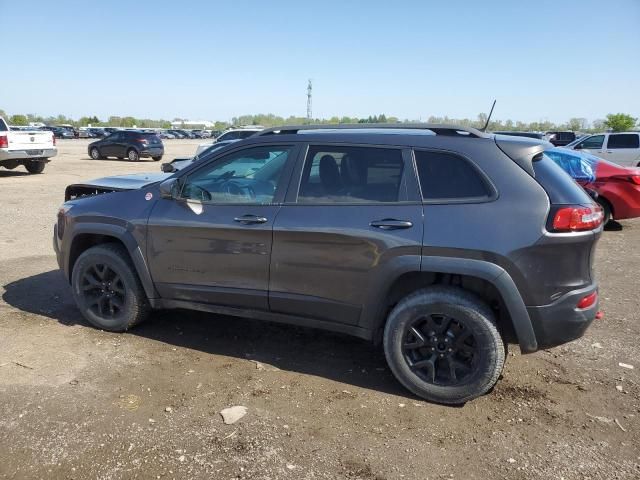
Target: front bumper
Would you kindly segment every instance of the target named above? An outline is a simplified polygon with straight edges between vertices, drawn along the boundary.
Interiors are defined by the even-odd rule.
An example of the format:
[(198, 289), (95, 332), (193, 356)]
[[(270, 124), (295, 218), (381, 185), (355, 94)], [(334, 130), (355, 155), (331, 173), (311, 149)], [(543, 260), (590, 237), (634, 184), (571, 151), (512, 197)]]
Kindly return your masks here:
[(575, 308), (579, 301), (584, 297), (598, 290), (597, 283), (587, 287), (568, 292), (550, 305), (526, 307), (528, 311), (536, 337), (539, 349), (554, 347), (571, 341), (581, 337), (594, 319), (598, 311), (599, 300), (589, 307), (584, 309)]

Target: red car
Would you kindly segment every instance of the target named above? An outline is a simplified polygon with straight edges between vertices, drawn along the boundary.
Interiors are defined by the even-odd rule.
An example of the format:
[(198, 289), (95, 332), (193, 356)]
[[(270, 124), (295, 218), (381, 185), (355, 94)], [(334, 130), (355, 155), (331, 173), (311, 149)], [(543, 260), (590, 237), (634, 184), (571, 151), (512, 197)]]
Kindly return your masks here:
[(629, 168), (620, 166), (585, 152), (576, 151), (560, 148), (553, 148), (544, 152), (574, 178), (581, 185), (596, 192), (598, 196), (597, 200), (604, 210), (604, 224), (611, 219), (618, 220), (640, 217), (640, 168)]

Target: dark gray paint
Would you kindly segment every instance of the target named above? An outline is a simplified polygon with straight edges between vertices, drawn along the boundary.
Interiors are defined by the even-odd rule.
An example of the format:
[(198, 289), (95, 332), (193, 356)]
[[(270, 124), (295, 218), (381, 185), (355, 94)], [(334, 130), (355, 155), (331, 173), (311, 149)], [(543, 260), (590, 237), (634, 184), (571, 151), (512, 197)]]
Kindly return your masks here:
[[(172, 199), (160, 199), (157, 183), (137, 190), (100, 195), (71, 201), (65, 236), (54, 240), (61, 266), (70, 274), (69, 253), (76, 232), (105, 234), (107, 230), (126, 245), (155, 308), (185, 307), (327, 328), (373, 339), (385, 319), (384, 300), (389, 289), (402, 274), (421, 271), (472, 275), (490, 282), (502, 296), (523, 352), (535, 351), (539, 344), (553, 344), (553, 338), (540, 340), (539, 335), (548, 335), (548, 318), (553, 318), (553, 307), (560, 298), (597, 288), (591, 274), (591, 254), (600, 231), (577, 234), (551, 234), (544, 229), (550, 209), (549, 197), (532, 175), (531, 160), (546, 144), (530, 140), (498, 139), (480, 132), (465, 136), (454, 134), (426, 135), (371, 133), (364, 131), (307, 132), (303, 134), (270, 132), (237, 143), (223, 152), (173, 175), (177, 179), (229, 152), (256, 145), (282, 143), (298, 145), (300, 153), (292, 154), (284, 178), (288, 180), (281, 188), (273, 205), (205, 205), (202, 214), (195, 214), (186, 202)], [(407, 163), (403, 203), (382, 205), (296, 205), (296, 194), (307, 144), (313, 143), (394, 146), (405, 149), (403, 157)], [(489, 201), (470, 203), (421, 203), (410, 148), (450, 151), (470, 159), (488, 176), (498, 193)], [(371, 221), (389, 218), (413, 223), (410, 229), (384, 231), (371, 226)], [(269, 221), (259, 225), (240, 225), (232, 219), (245, 214), (263, 215)], [(594, 316), (581, 314), (574, 317), (589, 322)], [(558, 322), (558, 337), (562, 337), (563, 321)], [(545, 322), (544, 330), (536, 326), (534, 322)], [(152, 193), (153, 199), (145, 201), (145, 193)]]

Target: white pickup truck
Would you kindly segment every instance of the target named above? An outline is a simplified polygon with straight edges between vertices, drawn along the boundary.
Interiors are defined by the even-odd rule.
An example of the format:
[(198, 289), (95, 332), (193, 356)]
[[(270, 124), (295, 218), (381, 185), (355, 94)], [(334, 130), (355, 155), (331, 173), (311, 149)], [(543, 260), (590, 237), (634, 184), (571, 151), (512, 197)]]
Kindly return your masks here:
[(40, 130), (11, 130), (5, 120), (0, 117), (0, 166), (9, 169), (13, 169), (20, 165), (24, 165), (28, 172), (34, 174), (43, 172), (45, 165), (49, 159), (57, 154), (57, 150), (54, 137), (52, 131)]

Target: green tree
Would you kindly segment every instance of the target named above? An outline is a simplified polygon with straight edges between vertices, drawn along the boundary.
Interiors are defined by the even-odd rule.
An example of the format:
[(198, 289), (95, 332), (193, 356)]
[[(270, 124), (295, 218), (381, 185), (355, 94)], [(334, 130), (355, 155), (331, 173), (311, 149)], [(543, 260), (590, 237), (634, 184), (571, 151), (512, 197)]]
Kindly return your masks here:
[(0, 117), (4, 118), (8, 117), (7, 116), (6, 112), (2, 109), (0, 109)]
[(584, 130), (587, 128), (587, 120), (584, 118), (570, 118), (567, 124), (568, 129), (573, 131), (577, 131)]
[(26, 115), (17, 114), (10, 117), (9, 123), (12, 125), (20, 126), (24, 126), (28, 125), (28, 121)]
[(608, 114), (604, 122), (605, 126), (611, 129), (616, 132), (625, 131), (632, 129), (636, 125), (637, 119), (626, 114), (620, 113), (615, 114)]

